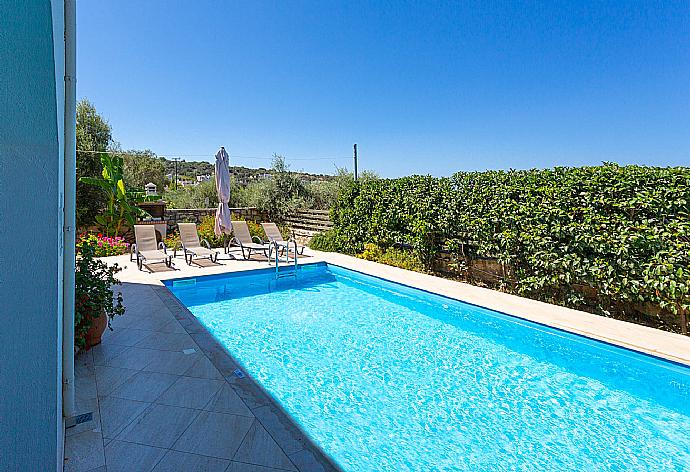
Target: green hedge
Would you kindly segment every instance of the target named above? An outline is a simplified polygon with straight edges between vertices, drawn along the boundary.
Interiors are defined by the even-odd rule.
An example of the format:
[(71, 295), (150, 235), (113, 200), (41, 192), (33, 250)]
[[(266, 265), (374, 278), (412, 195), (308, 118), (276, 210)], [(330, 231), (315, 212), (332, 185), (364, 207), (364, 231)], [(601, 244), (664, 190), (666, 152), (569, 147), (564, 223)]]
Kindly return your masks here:
[(515, 171), (461, 172), (450, 178), (415, 176), (398, 179), (384, 179), (348, 185), (340, 194), (331, 216), (335, 226), (328, 239), (342, 252), (360, 253), (368, 242), (386, 248), (397, 242), (410, 243), (420, 260), (429, 268), (436, 253), (444, 246), (460, 261), (478, 257), (494, 257), (511, 269), (512, 291), (537, 299), (577, 307), (587, 304), (583, 292), (596, 293), (598, 311), (605, 312), (616, 303), (651, 303), (673, 313), (690, 309), (690, 168), (660, 168), (608, 164), (594, 167)]

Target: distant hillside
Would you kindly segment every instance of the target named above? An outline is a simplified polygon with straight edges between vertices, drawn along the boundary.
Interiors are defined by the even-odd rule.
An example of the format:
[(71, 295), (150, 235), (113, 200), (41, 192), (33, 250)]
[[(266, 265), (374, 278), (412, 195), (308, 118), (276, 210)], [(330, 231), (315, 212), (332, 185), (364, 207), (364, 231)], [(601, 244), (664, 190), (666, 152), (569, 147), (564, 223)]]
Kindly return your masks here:
[[(190, 178), (194, 178), (199, 175), (210, 175), (215, 173), (215, 167), (213, 163), (202, 161), (189, 161), (181, 160), (177, 162), (177, 168), (178, 176), (185, 176)], [(272, 173), (271, 169), (261, 168), (250, 168), (242, 166), (231, 166), (229, 170), (239, 184), (247, 184), (252, 181), (261, 180)], [(295, 172), (305, 181), (329, 180), (335, 177), (330, 175)], [(174, 161), (163, 158), (165, 167), (166, 174), (174, 174), (175, 170), (175, 163)]]

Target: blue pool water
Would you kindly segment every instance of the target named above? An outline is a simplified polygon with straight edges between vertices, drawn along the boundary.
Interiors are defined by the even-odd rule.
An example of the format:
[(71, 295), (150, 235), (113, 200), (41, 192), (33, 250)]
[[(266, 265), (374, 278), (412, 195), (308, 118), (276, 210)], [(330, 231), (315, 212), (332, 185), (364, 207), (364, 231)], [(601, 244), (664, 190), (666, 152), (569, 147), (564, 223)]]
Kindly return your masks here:
[(297, 278), (274, 279), (273, 271), (258, 271), (169, 282), (167, 286), (344, 471), (521, 470), (559, 471), (638, 470), (690, 470), (690, 368), (685, 367), (334, 266), (314, 263), (303, 267)]

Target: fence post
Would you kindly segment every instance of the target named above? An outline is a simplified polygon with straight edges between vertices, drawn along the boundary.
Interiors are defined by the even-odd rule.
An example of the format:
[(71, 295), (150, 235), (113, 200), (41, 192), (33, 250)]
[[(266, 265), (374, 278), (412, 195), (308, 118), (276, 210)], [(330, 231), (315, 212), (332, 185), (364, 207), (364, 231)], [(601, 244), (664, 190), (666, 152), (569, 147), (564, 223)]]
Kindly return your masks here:
[(357, 180), (358, 180), (358, 161), (357, 144), (355, 143), (353, 147), (354, 147), (354, 179)]

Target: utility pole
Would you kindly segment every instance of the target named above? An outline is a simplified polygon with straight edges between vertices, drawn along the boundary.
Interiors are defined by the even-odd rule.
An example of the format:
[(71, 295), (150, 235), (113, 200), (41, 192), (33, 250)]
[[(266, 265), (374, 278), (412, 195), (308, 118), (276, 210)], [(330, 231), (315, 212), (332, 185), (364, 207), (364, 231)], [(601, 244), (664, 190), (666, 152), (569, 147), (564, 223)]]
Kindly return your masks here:
[(357, 144), (354, 144), (354, 170), (354, 180), (358, 180), (358, 159), (357, 148)]
[(172, 158), (175, 163), (174, 181), (175, 185), (175, 190), (177, 190), (178, 178), (178, 162), (180, 159), (179, 157), (175, 157), (173, 158)]

